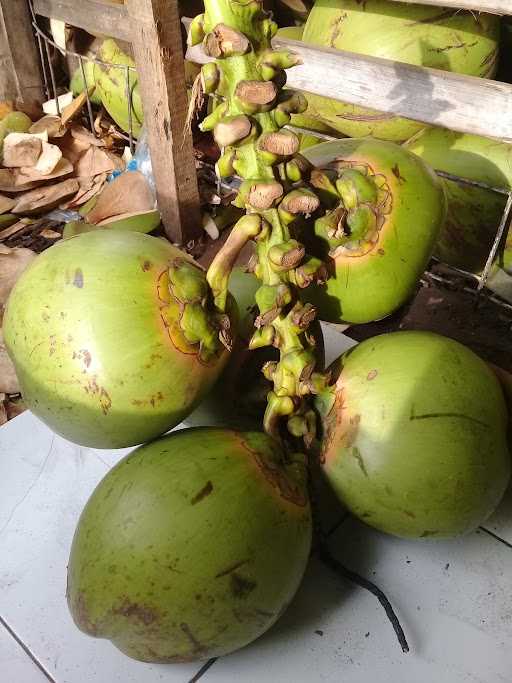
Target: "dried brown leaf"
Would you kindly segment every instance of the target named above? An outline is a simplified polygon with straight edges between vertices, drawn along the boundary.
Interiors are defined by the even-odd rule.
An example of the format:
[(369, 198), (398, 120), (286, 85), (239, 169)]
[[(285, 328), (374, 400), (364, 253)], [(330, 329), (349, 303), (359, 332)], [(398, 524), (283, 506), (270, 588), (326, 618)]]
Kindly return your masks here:
[(138, 171), (131, 171), (122, 174), (109, 183), (102, 192), (95, 206), (87, 216), (87, 222), (97, 224), (113, 216), (124, 214), (130, 214), (144, 212), (154, 209), (154, 199), (150, 189), (143, 175)]
[(67, 106), (63, 109), (61, 116), (62, 125), (64, 126), (80, 113), (83, 109), (87, 102), (87, 96), (91, 96), (95, 89), (95, 85), (91, 85), (81, 93)]
[(0, 308), (4, 305), (12, 288), (22, 273), (37, 255), (29, 249), (21, 248), (12, 249), (1, 244), (0, 257), (0, 271), (3, 275), (0, 279)]
[(33, 123), (28, 132), (35, 134), (40, 133), (46, 131), (49, 139), (57, 138), (61, 138), (66, 134), (66, 130), (62, 125), (60, 117), (52, 115), (45, 115), (40, 120)]
[(12, 363), (6, 349), (3, 339), (3, 334), (0, 327), (0, 392), (9, 394), (19, 393), (20, 389), (13, 363)]
[(0, 195), (0, 214), (2, 214), (10, 211), (16, 203), (16, 200), (6, 196), (2, 195)]
[(103, 140), (97, 137), (83, 126), (78, 124), (73, 124), (70, 129), (70, 133), (72, 138), (90, 146), (95, 146), (102, 147), (106, 145)]
[(114, 163), (107, 153), (98, 147), (91, 146), (79, 159), (75, 165), (75, 175), (78, 177), (89, 177), (98, 175), (107, 172), (112, 172), (116, 167)]
[(70, 161), (62, 157), (58, 162), (52, 172), (46, 175), (37, 171), (36, 167), (30, 168), (21, 168), (16, 180), (16, 185), (37, 181), (45, 181), (71, 174), (74, 171), (73, 166)]
[(26, 193), (19, 199), (16, 205), (12, 210), (12, 213), (30, 215), (44, 212), (56, 207), (66, 198), (76, 193), (79, 187), (77, 179), (71, 178), (58, 183), (37, 188)]

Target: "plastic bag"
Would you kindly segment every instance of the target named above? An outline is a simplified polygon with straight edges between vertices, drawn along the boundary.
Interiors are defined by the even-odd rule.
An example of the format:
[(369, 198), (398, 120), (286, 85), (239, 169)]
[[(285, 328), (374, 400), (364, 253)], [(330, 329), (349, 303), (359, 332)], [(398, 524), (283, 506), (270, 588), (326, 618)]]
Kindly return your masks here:
[(147, 131), (144, 126), (137, 141), (134, 155), (126, 165), (125, 171), (114, 171), (110, 177), (109, 181), (126, 171), (138, 171), (143, 174), (156, 201), (156, 191), (155, 182), (153, 174), (149, 146)]

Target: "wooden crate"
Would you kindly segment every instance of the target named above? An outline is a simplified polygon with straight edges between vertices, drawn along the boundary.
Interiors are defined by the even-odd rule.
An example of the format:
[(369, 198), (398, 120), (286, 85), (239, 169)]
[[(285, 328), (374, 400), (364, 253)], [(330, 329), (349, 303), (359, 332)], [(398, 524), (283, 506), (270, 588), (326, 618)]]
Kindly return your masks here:
[[(177, 241), (188, 241), (200, 224), (197, 213), (198, 197), (194, 174), (193, 150), (190, 136), (183, 136), (186, 103), (185, 84), (177, 0), (127, 0), (126, 6), (100, 0), (34, 0), (35, 13), (60, 19), (70, 24), (133, 43), (150, 137), (151, 150), (159, 196), (159, 203), (168, 232)], [(297, 89), (458, 131), (512, 141), (512, 86), (501, 82), (456, 74), (338, 50), (314, 47), (293, 40), (275, 39), (276, 46), (286, 46), (299, 54), (303, 63), (288, 71), (288, 84)], [(499, 14), (512, 14), (511, 0), (414, 0), (422, 4), (453, 7)], [(200, 63), (208, 60), (199, 45), (188, 50), (187, 57)]]

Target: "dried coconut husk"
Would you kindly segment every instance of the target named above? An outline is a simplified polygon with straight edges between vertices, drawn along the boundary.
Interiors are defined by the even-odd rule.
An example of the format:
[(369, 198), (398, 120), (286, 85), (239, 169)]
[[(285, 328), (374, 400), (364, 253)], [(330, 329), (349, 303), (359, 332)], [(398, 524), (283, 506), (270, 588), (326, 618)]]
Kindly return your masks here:
[(0, 393), (12, 394), (19, 393), (20, 389), (13, 363), (10, 359), (3, 340), (3, 333), (0, 327)]
[(79, 160), (91, 146), (89, 143), (73, 137), (69, 131), (64, 137), (56, 142), (65, 157), (75, 166)]
[(2, 275), (0, 279), (0, 309), (4, 306), (7, 299), (12, 288), (22, 273), (37, 255), (29, 249), (23, 248), (10, 248), (0, 244), (0, 271)]
[(0, 195), (0, 214), (3, 214), (10, 211), (14, 206), (16, 204), (16, 200), (12, 198), (2, 195)]
[(47, 131), (46, 132), (49, 139), (61, 138), (67, 133), (66, 128), (62, 126), (61, 118), (58, 116), (50, 115), (46, 115), (39, 120), (32, 124), (29, 130), (30, 133), (37, 134)]
[(19, 179), (20, 174), (18, 169), (0, 169), (0, 192), (4, 192), (15, 193), (27, 191), (38, 186), (40, 182), (27, 182)]
[(18, 133), (14, 132), (8, 134), (4, 139), (3, 143), (2, 160), (2, 166), (9, 168), (15, 168), (29, 166), (33, 166), (37, 163), (42, 151), (42, 142), (41, 138), (35, 135), (27, 133)]
[(73, 172), (74, 168), (70, 161), (62, 157), (55, 166), (53, 172), (46, 174), (37, 171), (37, 167), (29, 168), (21, 168), (17, 178), (17, 183), (25, 183), (39, 181), (46, 181), (71, 174)]
[(111, 172), (115, 170), (116, 165), (108, 153), (98, 147), (92, 146), (78, 159), (74, 167), (76, 177), (89, 177)]
[(77, 96), (69, 105), (65, 107), (61, 114), (62, 125), (64, 126), (79, 114), (80, 114), (87, 102), (87, 98), (91, 96), (95, 89), (95, 85), (93, 84)]
[(69, 209), (76, 208), (83, 205), (98, 194), (102, 190), (107, 178), (107, 172), (93, 178), (82, 178), (78, 179), (79, 185), (79, 189), (74, 197), (73, 197), (64, 204), (59, 205), (59, 208), (64, 209)]
[(93, 146), (104, 147), (105, 143), (102, 138), (97, 137), (83, 126), (78, 124), (73, 124), (70, 128), (70, 133), (71, 137), (89, 146)]
[(87, 222), (98, 224), (114, 216), (126, 214), (145, 213), (154, 209), (154, 199), (150, 189), (142, 173), (138, 171), (129, 171), (119, 176), (107, 185), (99, 197), (95, 206), (88, 214), (86, 218)]
[(43, 186), (26, 193), (20, 198), (16, 205), (12, 210), (12, 213), (19, 214), (29, 215), (41, 213), (48, 211), (58, 206), (65, 199), (75, 194), (79, 187), (78, 182), (75, 178), (71, 178), (59, 183), (52, 185)]

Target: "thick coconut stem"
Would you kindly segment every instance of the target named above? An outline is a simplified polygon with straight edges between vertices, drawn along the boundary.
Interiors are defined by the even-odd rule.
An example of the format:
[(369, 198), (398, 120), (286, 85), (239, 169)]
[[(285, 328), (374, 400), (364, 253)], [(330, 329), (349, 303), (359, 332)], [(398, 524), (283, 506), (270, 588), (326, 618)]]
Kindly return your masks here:
[(309, 176), (310, 166), (298, 153), (299, 141), (295, 134), (281, 129), (290, 121), (291, 114), (305, 111), (306, 103), (302, 94), (281, 90), (286, 81), (284, 70), (298, 63), (298, 57), (285, 50), (273, 50), (270, 43), (278, 27), (263, 10), (261, 0), (205, 0), (205, 13), (193, 21), (189, 35), (190, 45), (202, 42), (205, 52), (216, 59), (216, 63), (204, 65), (202, 72), (202, 84), (204, 92), (216, 94), (223, 100), (201, 125), (203, 131), (211, 130), (222, 154), (217, 164), (217, 172), (222, 176), (239, 175), (243, 180), (235, 204), (247, 211), (211, 265), (208, 278), (218, 310), (224, 311), (230, 270), (240, 250), (250, 238), (256, 241), (254, 273), (263, 282), (256, 296), (259, 313), (250, 347), (274, 346), (280, 350), (280, 361), (265, 365), (264, 374), (275, 386), (269, 395), (264, 425), (267, 432), (279, 439), (282, 420), (286, 419), (289, 431), (309, 444), (316, 435), (314, 414), (306, 398), (322, 384), (322, 377), (316, 370), (315, 340), (308, 334), (308, 327), (315, 317), (315, 308), (300, 302), (300, 289), (315, 281), (322, 282), (326, 277), (326, 270), (322, 262), (307, 255), (304, 246), (297, 241), (297, 228), (319, 208), (320, 202), (315, 190), (304, 186), (303, 178)]

